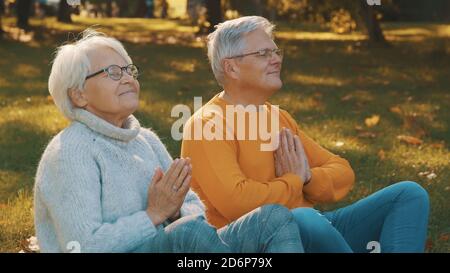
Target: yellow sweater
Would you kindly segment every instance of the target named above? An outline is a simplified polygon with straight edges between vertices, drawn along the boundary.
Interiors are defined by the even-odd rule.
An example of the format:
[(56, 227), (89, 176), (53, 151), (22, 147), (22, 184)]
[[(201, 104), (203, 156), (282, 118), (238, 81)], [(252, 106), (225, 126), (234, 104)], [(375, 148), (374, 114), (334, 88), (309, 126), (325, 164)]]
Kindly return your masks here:
[[(273, 151), (261, 151), (261, 139), (251, 140), (237, 140), (236, 136), (233, 140), (209, 140), (203, 139), (194, 141), (194, 122), (200, 122), (203, 126), (212, 118), (203, 116), (201, 110), (208, 106), (214, 105), (220, 107), (224, 114), (227, 103), (216, 95), (189, 119), (184, 128), (184, 138), (182, 143), (181, 156), (192, 158), (193, 172), (191, 186), (205, 204), (207, 220), (214, 226), (221, 227), (235, 220), (250, 211), (265, 204), (281, 204), (291, 209), (298, 207), (311, 207), (315, 204), (334, 202), (344, 197), (354, 184), (354, 172), (346, 160), (324, 149), (301, 131), (295, 121), (287, 112), (280, 109), (279, 114), (279, 128), (286, 127), (300, 137), (311, 169), (312, 177), (309, 183), (304, 186), (299, 176), (289, 173), (277, 178), (275, 174)], [(186, 133), (192, 133), (191, 138), (186, 137)], [(225, 116), (220, 116), (221, 120), (225, 120)], [(266, 102), (266, 106), (270, 108), (270, 104)], [(237, 121), (234, 128), (236, 133)]]

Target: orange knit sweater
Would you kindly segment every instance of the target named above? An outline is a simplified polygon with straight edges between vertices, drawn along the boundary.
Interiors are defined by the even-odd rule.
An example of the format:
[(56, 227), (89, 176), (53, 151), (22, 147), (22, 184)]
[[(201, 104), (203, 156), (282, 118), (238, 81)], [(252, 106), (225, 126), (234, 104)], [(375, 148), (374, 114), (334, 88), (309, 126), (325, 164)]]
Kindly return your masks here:
[[(254, 140), (226, 140), (195, 140), (184, 137), (180, 156), (192, 158), (193, 172), (191, 186), (205, 204), (207, 220), (214, 226), (221, 227), (235, 220), (246, 213), (265, 204), (280, 204), (292, 209), (298, 207), (311, 207), (317, 203), (331, 203), (343, 198), (350, 190), (354, 182), (354, 172), (346, 160), (324, 149), (301, 131), (295, 121), (286, 111), (279, 110), (279, 128), (286, 127), (300, 137), (311, 169), (312, 177), (309, 183), (305, 187), (299, 176), (289, 173), (277, 178), (275, 172), (273, 151), (261, 151), (260, 144), (264, 142), (258, 138)], [(225, 107), (227, 103), (217, 95), (191, 117), (184, 127), (184, 134), (191, 132), (193, 137), (193, 126), (196, 121), (204, 125), (212, 118), (203, 116), (201, 110), (208, 106), (214, 105), (219, 107), (226, 113)], [(226, 117), (219, 116), (224, 122)], [(266, 102), (267, 107), (272, 106)], [(235, 130), (237, 125), (235, 121)]]

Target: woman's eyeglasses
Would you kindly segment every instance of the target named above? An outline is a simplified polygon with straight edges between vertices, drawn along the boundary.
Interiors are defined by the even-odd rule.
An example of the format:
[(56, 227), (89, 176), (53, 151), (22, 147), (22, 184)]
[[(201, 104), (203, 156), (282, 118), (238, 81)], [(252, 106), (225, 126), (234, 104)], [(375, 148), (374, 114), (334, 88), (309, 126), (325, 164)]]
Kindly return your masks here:
[(87, 76), (85, 79), (86, 80), (104, 72), (113, 80), (118, 81), (122, 78), (123, 74), (123, 70), (124, 71), (135, 79), (137, 79), (139, 75), (139, 69), (135, 64), (130, 64), (121, 68), (119, 65), (111, 65), (98, 71)]

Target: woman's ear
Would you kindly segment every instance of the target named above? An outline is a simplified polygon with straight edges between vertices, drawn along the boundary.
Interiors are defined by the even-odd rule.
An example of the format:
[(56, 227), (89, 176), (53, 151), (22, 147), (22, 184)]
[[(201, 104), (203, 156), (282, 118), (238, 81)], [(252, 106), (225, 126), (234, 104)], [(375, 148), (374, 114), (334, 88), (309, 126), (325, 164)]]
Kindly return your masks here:
[(88, 103), (88, 101), (84, 92), (83, 92), (78, 89), (72, 88), (74, 89), (69, 89), (68, 93), (72, 103), (73, 103), (73, 105), (79, 108), (85, 108)]
[(224, 74), (233, 79), (238, 79), (239, 72), (239, 68), (238, 67), (233, 59), (225, 59), (223, 60)]

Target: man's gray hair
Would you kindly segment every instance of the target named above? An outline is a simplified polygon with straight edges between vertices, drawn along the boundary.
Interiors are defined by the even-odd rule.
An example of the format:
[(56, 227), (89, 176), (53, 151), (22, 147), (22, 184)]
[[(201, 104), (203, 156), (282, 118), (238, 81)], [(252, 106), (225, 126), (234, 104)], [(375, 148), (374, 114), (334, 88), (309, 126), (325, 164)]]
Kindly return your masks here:
[(54, 58), (48, 84), (49, 90), (54, 102), (58, 108), (68, 119), (73, 120), (74, 116), (73, 111), (74, 107), (71, 102), (68, 92), (71, 89), (83, 91), (86, 75), (95, 71), (91, 71), (91, 63), (88, 57), (89, 52), (99, 48), (105, 47), (113, 49), (129, 63), (132, 63), (131, 59), (122, 44), (117, 40), (104, 34), (91, 29), (86, 29), (82, 34), (82, 38), (74, 43), (62, 45), (57, 49), (55, 58)]
[(249, 33), (257, 29), (262, 29), (271, 37), (273, 37), (272, 33), (274, 25), (264, 18), (259, 16), (247, 16), (226, 21), (217, 25), (215, 31), (208, 35), (207, 45), (208, 53), (208, 57), (215, 77), (219, 84), (223, 86), (224, 82), (224, 72), (222, 62), (225, 58), (232, 57), (236, 55), (242, 54), (245, 49), (245, 45), (244, 36)]

